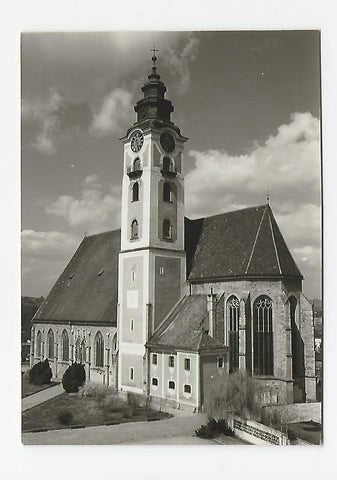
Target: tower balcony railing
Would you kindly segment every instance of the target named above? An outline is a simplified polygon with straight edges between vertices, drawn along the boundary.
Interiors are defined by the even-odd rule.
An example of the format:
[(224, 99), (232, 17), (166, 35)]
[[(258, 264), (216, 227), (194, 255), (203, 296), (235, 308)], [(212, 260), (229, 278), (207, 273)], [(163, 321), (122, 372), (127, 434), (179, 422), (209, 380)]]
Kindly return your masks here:
[(172, 167), (170, 168), (166, 168), (161, 170), (161, 174), (164, 176), (169, 177), (174, 177), (178, 174), (177, 173)]
[(142, 176), (143, 171), (141, 167), (137, 167), (131, 166), (133, 167), (128, 166), (130, 167), (127, 167), (127, 174), (129, 177), (130, 178), (138, 178)]

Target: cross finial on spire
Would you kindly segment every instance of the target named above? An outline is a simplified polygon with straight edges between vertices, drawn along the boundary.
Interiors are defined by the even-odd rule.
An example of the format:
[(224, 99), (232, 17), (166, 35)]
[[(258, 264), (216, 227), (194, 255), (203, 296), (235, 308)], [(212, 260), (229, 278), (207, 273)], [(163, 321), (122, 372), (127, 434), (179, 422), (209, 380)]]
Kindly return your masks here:
[(266, 196), (266, 200), (268, 205), (270, 204), (270, 194), (268, 189)]
[(152, 58), (153, 64), (154, 69), (155, 67), (155, 62), (157, 61), (156, 52), (158, 52), (158, 48), (157, 50), (154, 46), (150, 51), (154, 52), (153, 53)]

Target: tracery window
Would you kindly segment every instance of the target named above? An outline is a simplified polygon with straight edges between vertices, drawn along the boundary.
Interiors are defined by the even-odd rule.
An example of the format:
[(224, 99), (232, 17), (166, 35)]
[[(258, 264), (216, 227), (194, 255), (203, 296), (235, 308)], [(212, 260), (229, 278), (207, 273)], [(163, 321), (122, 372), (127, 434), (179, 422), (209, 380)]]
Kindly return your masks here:
[(254, 371), (254, 375), (273, 375), (273, 324), (272, 320), (273, 310), (273, 302), (268, 296), (261, 296), (255, 300), (253, 308), (253, 349)]
[(41, 331), (38, 331), (36, 338), (36, 356), (39, 357), (42, 355), (42, 336)]
[(47, 338), (48, 348), (48, 357), (49, 359), (53, 359), (54, 357), (54, 334), (52, 330), (50, 329), (48, 332)]
[(139, 225), (137, 220), (136, 219), (132, 221), (131, 228), (131, 239), (138, 239), (139, 229)]
[(132, 187), (132, 202), (135, 202), (139, 200), (139, 183), (137, 182), (135, 182)]
[(84, 338), (81, 343), (80, 350), (80, 363), (84, 364), (86, 361), (86, 342)]
[(104, 341), (101, 332), (97, 332), (97, 333), (95, 337), (95, 366), (98, 367), (103, 367), (104, 365)]
[(240, 307), (240, 303), (237, 297), (231, 295), (227, 302), (227, 314), (228, 336), (228, 340), (230, 349), (230, 353), (229, 372), (233, 372), (239, 368), (239, 327)]
[(69, 361), (69, 338), (68, 334), (66, 330), (63, 330), (61, 338), (61, 345), (62, 357), (62, 361)]

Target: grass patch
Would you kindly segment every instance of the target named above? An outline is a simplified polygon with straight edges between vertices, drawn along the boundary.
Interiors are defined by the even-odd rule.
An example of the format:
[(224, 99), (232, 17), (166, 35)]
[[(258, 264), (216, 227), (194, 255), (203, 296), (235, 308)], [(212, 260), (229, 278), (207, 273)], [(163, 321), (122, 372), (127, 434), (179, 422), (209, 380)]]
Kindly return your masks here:
[(28, 396), (43, 390), (51, 387), (58, 384), (55, 382), (51, 382), (48, 384), (40, 385), (36, 385), (29, 383), (29, 379), (28, 375), (24, 374), (22, 378), (21, 386), (22, 384), (21, 393), (21, 398), (24, 398)]
[(64, 393), (28, 410), (22, 414), (22, 430), (25, 432), (43, 428), (50, 430), (55, 429), (70, 428), (64, 422), (65, 411), (67, 413), (65, 420), (71, 422), (71, 428), (77, 425), (82, 427), (131, 422), (142, 421), (155, 417), (159, 419), (170, 418), (173, 416), (164, 412), (155, 411), (145, 406), (140, 406), (130, 405), (122, 400), (114, 394), (112, 395), (108, 394), (102, 398), (102, 395), (94, 396), (82, 395), (80, 393), (70, 395), (65, 392)]

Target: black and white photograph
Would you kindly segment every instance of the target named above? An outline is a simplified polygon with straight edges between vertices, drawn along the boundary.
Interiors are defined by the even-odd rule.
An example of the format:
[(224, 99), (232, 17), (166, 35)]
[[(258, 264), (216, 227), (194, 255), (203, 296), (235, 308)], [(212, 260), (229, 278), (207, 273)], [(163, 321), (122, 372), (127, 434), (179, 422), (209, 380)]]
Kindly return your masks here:
[(322, 402), (323, 392), (321, 76), (321, 35), (319, 29), (286, 29), (278, 30), (21, 32), (21, 248), (22, 260), (21, 301), (21, 357), (22, 443), (26, 445), (241, 445), (318, 446), (323, 444)]

